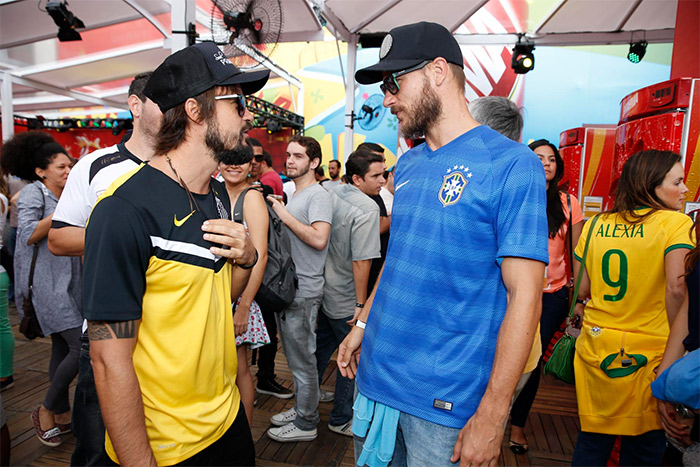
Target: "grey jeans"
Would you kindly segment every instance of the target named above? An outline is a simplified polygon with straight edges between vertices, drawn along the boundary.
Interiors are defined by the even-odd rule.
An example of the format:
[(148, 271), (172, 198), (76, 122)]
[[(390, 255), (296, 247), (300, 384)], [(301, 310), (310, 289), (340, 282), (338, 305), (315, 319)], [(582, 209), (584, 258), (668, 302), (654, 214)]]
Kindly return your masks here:
[(319, 421), (318, 405), (319, 393), (317, 364), (315, 355), (316, 349), (316, 322), (322, 296), (310, 298), (296, 298), (283, 312), (276, 315), (276, 319), (282, 345), (287, 361), (289, 369), (293, 375), (296, 399), (295, 404), (297, 415), (294, 423), (297, 428), (307, 431), (315, 429)]

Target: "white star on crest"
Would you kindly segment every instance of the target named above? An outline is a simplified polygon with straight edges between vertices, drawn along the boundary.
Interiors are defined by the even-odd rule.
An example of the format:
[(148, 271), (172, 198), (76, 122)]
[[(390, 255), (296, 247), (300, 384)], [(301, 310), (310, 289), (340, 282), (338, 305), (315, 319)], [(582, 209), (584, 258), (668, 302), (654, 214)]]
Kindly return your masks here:
[(469, 178), (473, 177), (472, 176), (472, 173), (470, 173), (466, 176)]
[(465, 168), (463, 164), (462, 166), (461, 164), (460, 169), (464, 170)]
[(450, 173), (451, 171), (451, 170), (449, 167), (447, 170), (448, 175)]
[(466, 167), (463, 169), (468, 172), (470, 170), (468, 169), (470, 168)]
[(458, 166), (456, 165), (452, 168), (455, 170), (459, 169), (458, 168)]

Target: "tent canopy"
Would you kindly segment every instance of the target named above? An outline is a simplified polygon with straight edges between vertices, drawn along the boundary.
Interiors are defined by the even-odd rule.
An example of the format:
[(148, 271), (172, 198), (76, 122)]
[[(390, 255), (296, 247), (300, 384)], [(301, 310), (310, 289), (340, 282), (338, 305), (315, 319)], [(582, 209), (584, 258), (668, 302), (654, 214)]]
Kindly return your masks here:
[[(45, 10), (47, 0), (0, 0), (0, 77), (11, 82), (11, 86), (3, 84), (3, 107), (12, 108), (13, 113), (35, 114), (80, 107), (103, 106), (109, 110), (124, 109), (129, 80), (138, 73), (151, 70), (165, 58), (185, 36), (176, 32), (192, 21), (203, 39), (207, 38), (212, 1), (206, 0), (71, 0), (67, 8), (85, 23), (86, 29), (80, 30), (83, 40), (76, 42), (59, 42), (56, 37), (58, 28)], [(505, 32), (467, 31), (462, 24), (491, 2), (501, 3), (507, 14), (517, 0), (283, 0), (284, 18), (281, 41), (323, 40), (323, 22), (339, 39), (356, 42), (358, 34), (387, 32), (395, 26), (422, 20), (439, 22), (454, 32), (459, 42), (466, 44), (511, 44), (517, 41), (518, 33), (523, 33), (538, 45), (567, 45), (625, 43), (643, 38), (650, 42), (672, 42), (677, 0), (563, 0), (553, 3), (553, 10), (529, 31), (511, 27)], [(273, 70), (283, 75), (285, 70)]]

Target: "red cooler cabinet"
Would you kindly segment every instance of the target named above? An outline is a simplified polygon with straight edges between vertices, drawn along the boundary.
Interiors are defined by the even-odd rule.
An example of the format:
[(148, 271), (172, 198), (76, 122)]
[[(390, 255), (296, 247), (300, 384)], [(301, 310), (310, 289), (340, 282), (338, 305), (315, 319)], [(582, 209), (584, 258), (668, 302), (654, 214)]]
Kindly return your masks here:
[(560, 153), (564, 161), (565, 169), (560, 185), (562, 189), (577, 197), (581, 205), (585, 217), (589, 218), (607, 208), (610, 201), (610, 176), (614, 153), (615, 125), (584, 125), (584, 126), (563, 131), (560, 135)]
[(681, 154), (686, 176), (686, 184), (690, 190), (683, 210), (687, 213), (700, 207), (698, 200), (700, 184), (700, 147), (699, 143), (700, 123), (700, 78), (677, 78), (640, 89), (622, 99), (620, 121), (615, 136), (614, 160), (612, 165), (611, 194), (614, 193), (624, 164), (631, 155), (639, 151), (649, 149), (670, 150)]

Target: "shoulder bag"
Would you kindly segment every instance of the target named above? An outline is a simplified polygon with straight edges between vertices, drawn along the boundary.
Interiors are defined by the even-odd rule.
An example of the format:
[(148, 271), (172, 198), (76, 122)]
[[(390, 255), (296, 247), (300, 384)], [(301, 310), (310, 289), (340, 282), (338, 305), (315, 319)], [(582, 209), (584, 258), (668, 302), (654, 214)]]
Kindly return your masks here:
[[(33, 305), (32, 297), (33, 279), (39, 246), (39, 241), (34, 244), (32, 260), (30, 269), (28, 285), (28, 294), (23, 303), (23, 317), (20, 323), (19, 331), (29, 340), (33, 340), (37, 338), (43, 338), (44, 335), (37, 317), (35, 309)], [(45, 197), (41, 189), (43, 199), (42, 212), (40, 220), (44, 219), (45, 207)]]

